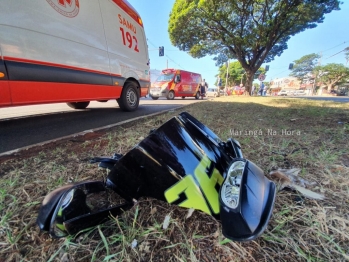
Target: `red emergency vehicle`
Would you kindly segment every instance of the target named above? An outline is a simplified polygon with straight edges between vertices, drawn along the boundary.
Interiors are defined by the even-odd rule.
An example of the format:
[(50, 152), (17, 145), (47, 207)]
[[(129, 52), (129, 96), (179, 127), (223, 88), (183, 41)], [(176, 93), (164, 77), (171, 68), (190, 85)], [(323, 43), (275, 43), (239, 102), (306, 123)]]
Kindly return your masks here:
[(202, 79), (201, 74), (186, 71), (178, 69), (164, 69), (161, 74), (157, 79), (152, 85), (150, 89), (150, 97), (156, 101), (159, 97), (165, 97), (170, 100), (174, 99), (176, 97), (183, 97), (181, 98), (190, 97), (195, 97), (197, 100), (200, 97), (199, 86)]

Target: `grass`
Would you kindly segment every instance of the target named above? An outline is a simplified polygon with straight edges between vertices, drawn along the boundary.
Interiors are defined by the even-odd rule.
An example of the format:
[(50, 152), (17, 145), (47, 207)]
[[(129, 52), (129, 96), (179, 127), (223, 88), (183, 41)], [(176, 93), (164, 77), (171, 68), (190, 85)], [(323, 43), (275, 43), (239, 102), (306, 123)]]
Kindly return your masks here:
[[(97, 135), (61, 141), (34, 148), (0, 159), (0, 261), (188, 261), (349, 261), (349, 104), (298, 99), (254, 97), (223, 97), (188, 106), (184, 109), (172, 111), (113, 128)], [(51, 239), (47, 233), (40, 232), (36, 224), (36, 219), (42, 200), (47, 193), (64, 184), (88, 179), (104, 180), (107, 173), (87, 161), (93, 156), (110, 156), (114, 153), (126, 153), (136, 144), (149, 134), (150, 130), (158, 127), (172, 117), (177, 115), (182, 111), (187, 111), (210, 128), (223, 140), (233, 137), (241, 143), (244, 156), (262, 168), (267, 176), (271, 170), (278, 168), (301, 168), (300, 177), (316, 184), (309, 189), (327, 196), (323, 201), (305, 199), (294, 191), (284, 190), (278, 192), (272, 218), (265, 232), (255, 241), (240, 243), (230, 241), (222, 236), (220, 223), (206, 214), (196, 211), (187, 219), (187, 210), (153, 199), (141, 198), (131, 210), (101, 225), (86, 229), (78, 234), (62, 239)], [(171, 218), (168, 228), (163, 229), (163, 221), (168, 214)], [(138, 245), (132, 246), (134, 239)]]

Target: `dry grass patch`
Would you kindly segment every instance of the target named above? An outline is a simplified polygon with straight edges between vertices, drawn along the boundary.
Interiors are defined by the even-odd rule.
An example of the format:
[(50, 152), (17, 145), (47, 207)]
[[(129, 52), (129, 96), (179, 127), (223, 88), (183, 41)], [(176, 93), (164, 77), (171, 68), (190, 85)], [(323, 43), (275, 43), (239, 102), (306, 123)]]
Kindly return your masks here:
[[(59, 240), (51, 239), (47, 233), (40, 232), (35, 223), (40, 204), (47, 193), (64, 184), (87, 179), (104, 180), (107, 173), (87, 161), (94, 156), (110, 156), (114, 153), (125, 153), (150, 132), (181, 111), (172, 111), (134, 123), (130, 123), (93, 135), (66, 140), (31, 149), (0, 160), (0, 261), (210, 261), (345, 261), (349, 260), (349, 121), (349, 104), (282, 98), (223, 97), (188, 106), (185, 110), (205, 124), (224, 140), (232, 136), (241, 143), (244, 155), (262, 168), (266, 174), (278, 168), (301, 168), (301, 177), (316, 184), (309, 189), (327, 196), (323, 201), (307, 199), (295, 191), (285, 190), (278, 192), (273, 216), (264, 234), (255, 241), (244, 243), (229, 242), (222, 236), (220, 223), (208, 215), (195, 211), (190, 218), (186, 218), (188, 210), (151, 199), (142, 199), (128, 212), (100, 226), (87, 229), (74, 236)], [(167, 229), (162, 229), (165, 216), (170, 216), (170, 223)]]

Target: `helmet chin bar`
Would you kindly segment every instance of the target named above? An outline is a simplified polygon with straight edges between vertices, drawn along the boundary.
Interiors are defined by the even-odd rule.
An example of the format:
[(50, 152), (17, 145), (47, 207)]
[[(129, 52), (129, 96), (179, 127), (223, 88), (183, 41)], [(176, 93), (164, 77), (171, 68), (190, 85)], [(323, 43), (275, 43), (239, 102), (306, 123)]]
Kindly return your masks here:
[(275, 184), (266, 178), (262, 170), (249, 160), (243, 159), (237, 159), (231, 166), (224, 181), (220, 191), (220, 218), (222, 225), (222, 232), (225, 237), (235, 241), (250, 241), (255, 239), (263, 233), (271, 217), (275, 200), (276, 190)]
[[(40, 229), (47, 231), (55, 238), (64, 237), (70, 234), (75, 234), (86, 228), (102, 223), (111, 216), (115, 217), (133, 207), (133, 201), (143, 197), (149, 197), (164, 201), (185, 208), (192, 208), (203, 211), (221, 221), (223, 234), (228, 238), (237, 241), (246, 241), (255, 239), (265, 230), (272, 213), (275, 197), (275, 185), (265, 177), (263, 171), (252, 162), (244, 158), (239, 142), (232, 138), (224, 142), (212, 131), (188, 113), (184, 112), (178, 116), (170, 119), (156, 130), (152, 130), (147, 137), (140, 142), (124, 155), (116, 154), (111, 157), (95, 157), (91, 161), (109, 170), (106, 181), (85, 181), (64, 186), (53, 191), (46, 196), (40, 209), (37, 221)], [(91, 200), (95, 200), (95, 194), (102, 195), (110, 191), (118, 195), (122, 201), (118, 204), (108, 203), (108, 197), (104, 198), (100, 202)]]

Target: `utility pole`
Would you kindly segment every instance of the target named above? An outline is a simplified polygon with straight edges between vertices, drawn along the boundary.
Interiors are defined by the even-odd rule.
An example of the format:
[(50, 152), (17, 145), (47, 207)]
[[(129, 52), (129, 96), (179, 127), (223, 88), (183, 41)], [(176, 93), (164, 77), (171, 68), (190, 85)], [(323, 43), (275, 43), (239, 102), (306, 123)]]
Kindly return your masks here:
[(322, 66), (321, 65), (322, 60), (321, 62), (322, 59), (322, 50), (320, 53), (320, 58), (318, 62), (318, 66)]
[(226, 83), (224, 91), (225, 89), (224, 93), (224, 97), (227, 93), (228, 76), (229, 64), (229, 59), (228, 58), (227, 65), (226, 79)]
[(241, 81), (240, 85), (242, 85), (243, 77), (246, 73), (246, 72), (242, 74), (241, 77)]

